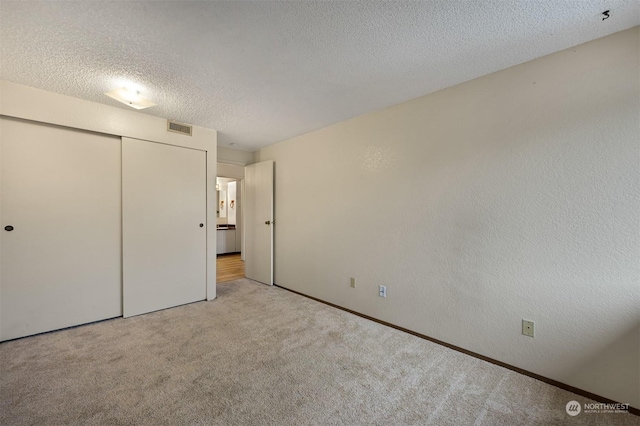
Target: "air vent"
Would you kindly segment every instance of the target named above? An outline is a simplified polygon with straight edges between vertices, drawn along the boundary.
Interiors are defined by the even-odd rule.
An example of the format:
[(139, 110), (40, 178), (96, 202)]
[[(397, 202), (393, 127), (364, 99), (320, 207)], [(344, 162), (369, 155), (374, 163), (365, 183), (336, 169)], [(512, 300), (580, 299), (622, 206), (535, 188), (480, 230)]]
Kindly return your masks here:
[(168, 120), (167, 123), (167, 130), (170, 132), (179, 133), (185, 135), (192, 136), (192, 126), (175, 122)]

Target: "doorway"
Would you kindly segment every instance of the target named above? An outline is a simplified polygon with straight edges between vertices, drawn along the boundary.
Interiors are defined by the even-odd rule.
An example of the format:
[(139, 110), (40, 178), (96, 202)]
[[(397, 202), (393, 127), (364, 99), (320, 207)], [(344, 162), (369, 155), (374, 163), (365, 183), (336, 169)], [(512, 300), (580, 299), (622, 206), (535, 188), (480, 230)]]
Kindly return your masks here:
[[(233, 252), (227, 244), (232, 235), (236, 234), (237, 241), (235, 246), (236, 252), (240, 248), (241, 260), (246, 261), (244, 265), (244, 276), (249, 279), (269, 285), (273, 285), (273, 264), (274, 186), (274, 161), (267, 160), (244, 167), (236, 171), (242, 178), (225, 178), (220, 176), (223, 169), (229, 171), (229, 165), (218, 163), (219, 177), (217, 178), (218, 204), (217, 255)], [(236, 211), (231, 214), (229, 208), (235, 204)], [(235, 213), (236, 217), (234, 226), (231, 219)], [(236, 230), (239, 224), (240, 230)]]
[(244, 167), (236, 165), (237, 171), (227, 165), (222, 169), (228, 171), (224, 175), (220, 174), (216, 179), (217, 207), (216, 229), (217, 243), (216, 282), (222, 282), (231, 281), (245, 277), (245, 269), (243, 251), (243, 187)]

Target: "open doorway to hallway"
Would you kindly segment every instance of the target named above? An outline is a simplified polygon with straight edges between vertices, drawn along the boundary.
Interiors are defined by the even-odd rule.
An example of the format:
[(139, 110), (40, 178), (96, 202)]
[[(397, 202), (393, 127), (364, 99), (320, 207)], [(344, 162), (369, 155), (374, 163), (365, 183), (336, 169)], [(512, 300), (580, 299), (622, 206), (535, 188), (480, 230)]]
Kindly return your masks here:
[(216, 179), (217, 204), (217, 219), (216, 228), (217, 239), (216, 243), (217, 263), (216, 282), (224, 282), (239, 279), (245, 277), (245, 266), (243, 258), (243, 194), (244, 166), (225, 164), (218, 163), (218, 175)]
[(218, 177), (216, 185), (218, 202), (217, 217), (217, 227), (216, 231), (217, 237), (217, 273), (216, 282), (223, 282), (243, 278), (245, 277), (245, 266), (242, 257), (242, 244), (241, 191), (241, 181), (237, 179)]

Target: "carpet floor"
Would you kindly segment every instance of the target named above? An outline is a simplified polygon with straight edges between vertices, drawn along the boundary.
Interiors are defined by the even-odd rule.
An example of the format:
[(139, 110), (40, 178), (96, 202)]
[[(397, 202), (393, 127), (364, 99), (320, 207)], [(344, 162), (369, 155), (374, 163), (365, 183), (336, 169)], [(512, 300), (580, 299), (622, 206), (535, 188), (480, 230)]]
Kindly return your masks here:
[(36, 424), (173, 425), (520, 425), (589, 424), (638, 425), (638, 417), (630, 414), (584, 414), (569, 418), (564, 409), (568, 401), (590, 402), (582, 397), (500, 367), (283, 290), (242, 279), (218, 284), (218, 298), (211, 302), (201, 302), (126, 319), (116, 319), (7, 342), (0, 344), (0, 425)]

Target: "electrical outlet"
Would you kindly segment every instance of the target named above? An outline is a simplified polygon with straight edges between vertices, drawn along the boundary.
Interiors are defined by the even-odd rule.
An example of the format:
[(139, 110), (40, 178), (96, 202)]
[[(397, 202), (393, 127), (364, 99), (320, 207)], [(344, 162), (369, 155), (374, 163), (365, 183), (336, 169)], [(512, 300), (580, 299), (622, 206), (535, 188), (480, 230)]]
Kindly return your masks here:
[(534, 337), (534, 322), (532, 321), (522, 319), (522, 334), (530, 337)]
[(382, 297), (386, 298), (387, 294), (387, 291), (386, 286), (381, 286), (383, 285), (379, 286), (379, 296)]
[(352, 277), (350, 283), (351, 288), (356, 288), (356, 279)]

